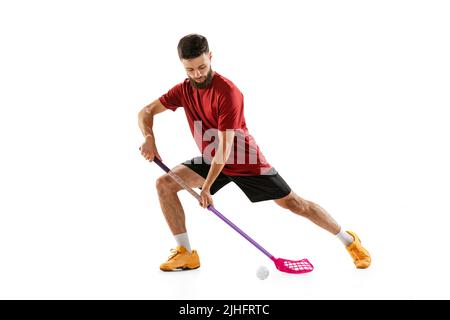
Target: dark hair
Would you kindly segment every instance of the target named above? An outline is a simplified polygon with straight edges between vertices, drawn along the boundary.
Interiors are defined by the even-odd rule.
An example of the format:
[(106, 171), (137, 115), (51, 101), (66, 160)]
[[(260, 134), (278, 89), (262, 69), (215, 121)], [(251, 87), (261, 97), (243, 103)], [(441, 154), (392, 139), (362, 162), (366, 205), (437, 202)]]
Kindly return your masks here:
[(209, 48), (207, 39), (203, 36), (198, 34), (189, 34), (180, 39), (178, 46), (178, 54), (181, 59), (185, 59), (187, 60), (195, 58), (205, 53), (209, 53)]

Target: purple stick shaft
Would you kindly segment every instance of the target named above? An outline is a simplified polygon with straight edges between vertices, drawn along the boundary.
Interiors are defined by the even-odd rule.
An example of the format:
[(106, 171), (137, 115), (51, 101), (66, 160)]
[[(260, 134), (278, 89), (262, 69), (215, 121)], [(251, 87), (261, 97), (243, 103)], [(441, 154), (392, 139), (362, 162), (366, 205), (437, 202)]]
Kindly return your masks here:
[[(276, 258), (271, 254), (254, 240), (243, 231), (227, 218), (211, 205), (210, 204), (207, 208), (237, 232), (251, 243), (268, 257), (273, 260)], [(194, 192), (191, 188), (181, 181), (181, 178), (178, 177), (173, 173), (170, 170), (162, 161), (155, 157), (154, 162), (162, 169), (167, 173), (168, 173), (172, 176), (176, 176), (173, 178), (184, 188), (190, 193), (194, 195), (198, 199), (200, 196)]]
[(238, 227), (232, 222), (218, 211), (214, 206), (210, 205), (206, 208), (212, 212), (226, 223), (237, 232), (251, 243), (262, 252), (271, 259), (274, 260), (273, 255), (272, 255), (265, 249), (254, 240), (242, 230)]
[(155, 157), (153, 161), (162, 169), (163, 169), (167, 174), (170, 170), (162, 161)]

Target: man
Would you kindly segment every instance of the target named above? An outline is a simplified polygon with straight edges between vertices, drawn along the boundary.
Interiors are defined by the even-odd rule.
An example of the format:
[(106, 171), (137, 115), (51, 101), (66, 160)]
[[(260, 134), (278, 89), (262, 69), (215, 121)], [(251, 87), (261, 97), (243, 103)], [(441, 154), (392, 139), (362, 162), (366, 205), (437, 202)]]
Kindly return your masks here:
[[(354, 232), (349, 231), (345, 232), (328, 213), (317, 204), (301, 198), (294, 192), (277, 172), (265, 159), (261, 151), (248, 131), (244, 115), (243, 95), (231, 81), (211, 69), (211, 55), (206, 37), (196, 34), (190, 34), (180, 40), (178, 46), (178, 54), (189, 78), (174, 87), (161, 97), (142, 109), (139, 114), (139, 126), (145, 138), (140, 150), (145, 159), (151, 161), (156, 157), (161, 158), (156, 147), (155, 136), (152, 129), (154, 116), (169, 109), (174, 111), (179, 107), (183, 107), (192, 133), (203, 156), (188, 161), (175, 167), (172, 171), (179, 176), (192, 188), (201, 188), (200, 205), (204, 208), (213, 203), (211, 195), (215, 193), (229, 182), (234, 182), (252, 202), (272, 200), (280, 206), (308, 219), (334, 235), (344, 243), (357, 268), (369, 268), (371, 261), (369, 253), (361, 244), (360, 240)], [(185, 224), (185, 215), (177, 194), (182, 188), (166, 173), (157, 180), (156, 186), (162, 211), (177, 243), (177, 247), (166, 262), (160, 265), (160, 270), (167, 271), (182, 269), (196, 269), (201, 265), (197, 252), (191, 249)]]

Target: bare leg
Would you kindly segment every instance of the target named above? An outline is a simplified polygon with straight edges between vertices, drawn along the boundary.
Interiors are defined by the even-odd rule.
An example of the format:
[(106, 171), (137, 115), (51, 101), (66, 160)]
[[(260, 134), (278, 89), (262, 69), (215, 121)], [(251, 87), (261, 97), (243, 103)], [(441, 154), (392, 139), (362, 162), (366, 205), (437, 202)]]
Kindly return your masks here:
[[(167, 223), (173, 235), (175, 235), (186, 232), (185, 220), (185, 216), (183, 208), (177, 194), (183, 188), (167, 174), (166, 174), (157, 179), (156, 184), (161, 208)], [(201, 187), (205, 179), (184, 165), (179, 165), (172, 170), (172, 171), (186, 182), (186, 184), (192, 188)]]
[(310, 201), (303, 199), (293, 192), (292, 192), (287, 196), (281, 199), (273, 200), (280, 206), (308, 219), (317, 225), (333, 234), (334, 235), (338, 234), (341, 228), (333, 218), (322, 208), (318, 205)]

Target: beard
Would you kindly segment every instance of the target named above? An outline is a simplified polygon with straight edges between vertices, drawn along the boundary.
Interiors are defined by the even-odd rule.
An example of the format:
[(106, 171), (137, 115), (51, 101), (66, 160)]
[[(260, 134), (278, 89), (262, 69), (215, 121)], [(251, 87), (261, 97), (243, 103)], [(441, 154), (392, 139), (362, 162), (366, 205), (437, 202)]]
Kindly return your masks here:
[(213, 74), (212, 69), (211, 67), (206, 76), (206, 79), (202, 82), (197, 82), (192, 78), (188, 76), (189, 79), (191, 84), (194, 88), (200, 89), (204, 89), (208, 87), (211, 83), (213, 78)]

